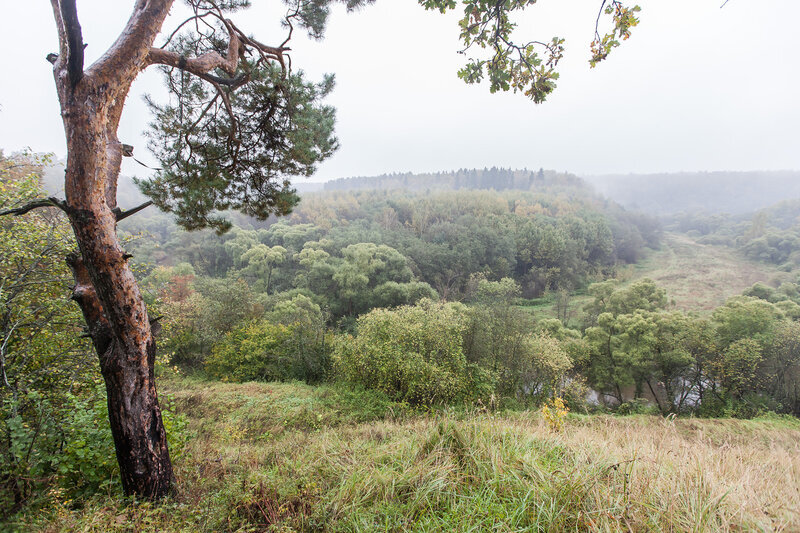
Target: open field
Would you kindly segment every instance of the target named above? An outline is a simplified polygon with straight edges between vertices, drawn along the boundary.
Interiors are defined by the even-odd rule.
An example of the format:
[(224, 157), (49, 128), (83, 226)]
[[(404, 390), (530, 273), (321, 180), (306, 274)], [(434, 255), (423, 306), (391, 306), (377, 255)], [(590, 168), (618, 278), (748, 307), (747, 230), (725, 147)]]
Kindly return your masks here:
[[(717, 245), (701, 244), (686, 235), (674, 233), (665, 233), (661, 249), (652, 251), (640, 262), (622, 269), (617, 276), (623, 286), (639, 279), (649, 278), (665, 289), (672, 308), (679, 310), (706, 313), (723, 304), (729, 298), (738, 294), (758, 282), (769, 283), (773, 281), (796, 279), (789, 273), (779, 270), (773, 265), (750, 260), (731, 248)], [(570, 325), (579, 325), (583, 307), (593, 299), (585, 293), (572, 296), (569, 303)], [(522, 306), (542, 317), (557, 317), (552, 296), (538, 299), (536, 305)]]
[(744, 257), (733, 249), (723, 246), (700, 244), (685, 235), (666, 232), (661, 249), (653, 252), (633, 268), (632, 279), (651, 278), (660, 286), (666, 288), (669, 299), (674, 302), (677, 309), (687, 311), (709, 311), (723, 304), (727, 298), (740, 293), (757, 282), (769, 282), (770, 280), (785, 278), (789, 275), (768, 264), (756, 262)]
[(800, 527), (800, 423), (795, 419), (733, 420), (665, 419), (657, 417), (568, 416), (563, 432), (553, 432), (539, 412), (441, 411), (427, 414), (413, 413), (372, 393), (294, 384), (243, 384), (174, 380), (165, 387), (188, 422), (193, 435), (176, 461), (177, 494), (164, 505), (126, 504), (115, 494), (97, 498), (80, 510), (61, 503), (21, 518), (19, 530), (54, 531), (729, 531), (797, 531)]

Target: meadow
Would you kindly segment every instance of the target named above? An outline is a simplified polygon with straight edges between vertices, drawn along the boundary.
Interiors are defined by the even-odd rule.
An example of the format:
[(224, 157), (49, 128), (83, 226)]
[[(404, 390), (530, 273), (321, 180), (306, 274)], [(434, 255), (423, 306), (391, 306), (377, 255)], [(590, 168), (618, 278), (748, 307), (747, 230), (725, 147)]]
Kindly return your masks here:
[(691, 237), (684, 234), (669, 232), (664, 235), (660, 250), (651, 251), (642, 261), (628, 268), (632, 279), (650, 278), (666, 290), (676, 309), (683, 311), (708, 312), (721, 305), (730, 297), (741, 293), (746, 289), (759, 282), (770, 282), (775, 285), (778, 280), (788, 280), (790, 275), (767, 263), (751, 260), (738, 251), (726, 246), (699, 243)]
[(162, 388), (188, 423), (185, 447), (176, 460), (177, 492), (161, 505), (123, 500), (119, 494), (98, 495), (77, 509), (56, 499), (50, 507), (19, 517), (15, 527), (21, 531), (251, 531), (796, 531), (800, 526), (800, 421), (787, 416), (747, 420), (567, 414), (559, 431), (540, 411), (493, 411), (488, 408), (452, 408), (423, 412), (395, 403), (376, 393), (326, 385), (314, 387), (297, 383), (255, 383), (233, 384), (171, 377)]

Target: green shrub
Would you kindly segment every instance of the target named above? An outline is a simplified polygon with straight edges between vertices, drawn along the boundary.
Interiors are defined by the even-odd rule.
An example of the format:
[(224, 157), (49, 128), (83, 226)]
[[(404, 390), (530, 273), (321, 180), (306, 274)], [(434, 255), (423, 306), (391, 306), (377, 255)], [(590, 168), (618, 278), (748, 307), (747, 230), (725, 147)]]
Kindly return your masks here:
[[(83, 499), (101, 491), (118, 491), (120, 487), (118, 469), (114, 445), (109, 425), (105, 388), (99, 381), (77, 393), (66, 393), (57, 405), (36, 391), (29, 391), (15, 400), (7, 400), (2, 407), (2, 415), (5, 422), (5, 433), (0, 449), (0, 516), (6, 515), (49, 497), (56, 497), (63, 502)], [(187, 438), (185, 417), (175, 414), (167, 397), (162, 410), (172, 459), (180, 457)]]
[(298, 324), (289, 326), (262, 320), (257, 320), (236, 328), (225, 336), (223, 340), (215, 346), (211, 354), (206, 361), (206, 369), (210, 374), (223, 380), (240, 381), (273, 381), (302, 380), (308, 382), (322, 381), (327, 375), (330, 367), (328, 346), (322, 339), (309, 338), (308, 329)]
[(621, 415), (626, 415), (649, 414), (654, 415), (659, 413), (658, 408), (645, 398), (635, 398), (628, 401), (621, 403), (617, 408), (616, 412)]
[(412, 405), (429, 405), (450, 402), (490, 391), (490, 374), (467, 362), (462, 347), (462, 337), (467, 324), (464, 315), (454, 304), (440, 304), (426, 299), (415, 306), (404, 306), (393, 310), (375, 309), (357, 320), (357, 336), (344, 335), (337, 338), (334, 351), (334, 364), (337, 374), (347, 381), (383, 391), (393, 400), (407, 402)]

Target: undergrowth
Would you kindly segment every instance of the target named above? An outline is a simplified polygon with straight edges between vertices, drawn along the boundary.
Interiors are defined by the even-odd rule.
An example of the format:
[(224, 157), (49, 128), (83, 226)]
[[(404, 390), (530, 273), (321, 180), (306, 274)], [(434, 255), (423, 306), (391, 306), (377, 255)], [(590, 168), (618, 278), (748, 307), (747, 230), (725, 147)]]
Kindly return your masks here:
[(796, 419), (734, 420), (668, 419), (652, 416), (565, 415), (561, 431), (554, 431), (540, 412), (491, 413), (484, 410), (419, 413), (372, 392), (328, 386), (312, 387), (300, 384), (229, 384), (183, 380), (167, 384), (177, 411), (187, 416), (191, 437), (176, 465), (177, 491), (159, 506), (98, 494), (79, 505), (53, 497), (46, 505), (17, 516), (7, 527), (22, 531), (510, 531), (797, 531), (800, 525), (800, 425)]

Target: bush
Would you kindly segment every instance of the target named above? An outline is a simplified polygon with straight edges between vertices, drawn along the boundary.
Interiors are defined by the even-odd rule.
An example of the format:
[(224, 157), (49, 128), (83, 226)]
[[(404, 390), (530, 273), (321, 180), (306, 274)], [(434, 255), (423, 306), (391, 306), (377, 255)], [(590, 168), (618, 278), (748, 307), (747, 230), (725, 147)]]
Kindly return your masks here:
[[(15, 401), (7, 400), (2, 407), (2, 415), (5, 422), (5, 433), (0, 449), (0, 516), (4, 516), (49, 497), (56, 497), (64, 503), (85, 498), (101, 491), (120, 491), (119, 472), (112, 435), (110, 430), (105, 389), (100, 380), (76, 394), (66, 392), (58, 406), (37, 391), (26, 392)], [(162, 412), (172, 459), (179, 458), (187, 438), (185, 417), (173, 413), (167, 397)]]
[(343, 335), (336, 340), (334, 352), (334, 366), (337, 374), (347, 381), (383, 391), (392, 399), (419, 406), (446, 403), (491, 391), (490, 374), (467, 363), (462, 346), (462, 339), (467, 320), (454, 304), (442, 304), (424, 300), (416, 306), (405, 306), (392, 310), (376, 309), (359, 318), (357, 322), (358, 336)]
[(307, 329), (299, 325), (288, 325), (277, 324), (264, 320), (257, 320), (236, 328), (225, 336), (223, 340), (215, 346), (211, 354), (206, 361), (206, 370), (212, 375), (220, 379), (236, 381), (249, 381), (253, 380), (268, 381), (302, 380), (311, 383), (321, 381), (327, 376), (330, 367), (329, 350), (327, 343), (320, 339), (308, 338)]
[(647, 414), (654, 415), (659, 414), (659, 409), (646, 399), (642, 398), (635, 398), (622, 403), (617, 408), (616, 413), (622, 415), (636, 415)]
[(544, 333), (537, 335), (528, 335), (523, 340), (520, 351), (517, 355), (518, 363), (511, 366), (514, 373), (514, 379), (517, 383), (517, 392), (526, 392), (531, 398), (540, 400), (562, 395), (562, 389), (566, 382), (566, 375), (572, 366), (572, 363), (569, 356), (558, 340)]

